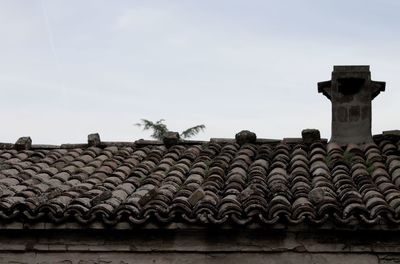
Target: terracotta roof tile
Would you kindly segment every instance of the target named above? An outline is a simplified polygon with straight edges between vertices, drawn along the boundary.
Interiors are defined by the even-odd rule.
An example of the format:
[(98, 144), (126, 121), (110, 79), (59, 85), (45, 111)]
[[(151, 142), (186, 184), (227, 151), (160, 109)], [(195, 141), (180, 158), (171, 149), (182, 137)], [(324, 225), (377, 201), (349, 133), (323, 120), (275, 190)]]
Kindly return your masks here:
[(303, 144), (298, 141), (267, 141), (259, 139), (239, 145), (233, 141), (215, 140), (208, 142), (182, 142), (168, 147), (156, 142), (142, 142), (138, 144), (106, 144), (100, 143), (90, 146), (86, 144), (64, 145), (60, 147), (42, 148), (32, 145), (31, 149), (17, 149), (4, 148), (0, 150), (0, 221), (22, 220), (59, 222), (74, 221), (84, 224), (99, 220), (112, 226), (120, 221), (128, 221), (135, 225), (151, 222), (183, 222), (199, 224), (215, 224), (230, 223), (242, 225), (250, 223), (266, 224), (283, 223), (299, 224), (303, 222), (317, 224), (332, 222), (342, 226), (357, 221), (361, 224), (400, 224), (400, 156), (398, 140), (381, 136), (376, 142), (362, 146), (352, 144), (342, 147), (336, 144), (319, 141)]

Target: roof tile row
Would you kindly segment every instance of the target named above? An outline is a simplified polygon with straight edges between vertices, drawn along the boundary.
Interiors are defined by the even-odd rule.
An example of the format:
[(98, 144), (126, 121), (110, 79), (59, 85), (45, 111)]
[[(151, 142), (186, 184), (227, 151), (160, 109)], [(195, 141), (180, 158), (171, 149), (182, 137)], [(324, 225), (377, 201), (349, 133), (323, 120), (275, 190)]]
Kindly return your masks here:
[(0, 150), (0, 220), (7, 221), (20, 220), (62, 222), (75, 221), (84, 224), (99, 220), (111, 225), (127, 220), (134, 225), (152, 221), (160, 223), (183, 222), (202, 224), (234, 223), (244, 225), (249, 223), (270, 224), (281, 222), (294, 224), (305, 222), (312, 224), (331, 222), (347, 225), (354, 222), (369, 224), (387, 223), (400, 224), (400, 149), (397, 141), (381, 139), (376, 144), (340, 146), (336, 144), (317, 141), (311, 144), (265, 143), (255, 142), (252, 138), (251, 143), (238, 144), (234, 142), (212, 141), (201, 144), (178, 144), (168, 148), (161, 144), (136, 144), (99, 147), (94, 144), (79, 148), (7, 149)]

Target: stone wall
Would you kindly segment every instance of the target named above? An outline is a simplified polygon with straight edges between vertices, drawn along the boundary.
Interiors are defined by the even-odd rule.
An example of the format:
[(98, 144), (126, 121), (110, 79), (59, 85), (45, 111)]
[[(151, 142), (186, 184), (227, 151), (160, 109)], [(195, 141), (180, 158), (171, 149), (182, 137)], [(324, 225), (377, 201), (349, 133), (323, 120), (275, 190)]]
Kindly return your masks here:
[(383, 264), (400, 263), (400, 232), (394, 231), (307, 231), (230, 229), (222, 230), (203, 229), (193, 230), (78, 230), (0, 230), (0, 263), (58, 263), (62, 264), (107, 263), (207, 263), (214, 264), (231, 263), (337, 263), (379, 263)]

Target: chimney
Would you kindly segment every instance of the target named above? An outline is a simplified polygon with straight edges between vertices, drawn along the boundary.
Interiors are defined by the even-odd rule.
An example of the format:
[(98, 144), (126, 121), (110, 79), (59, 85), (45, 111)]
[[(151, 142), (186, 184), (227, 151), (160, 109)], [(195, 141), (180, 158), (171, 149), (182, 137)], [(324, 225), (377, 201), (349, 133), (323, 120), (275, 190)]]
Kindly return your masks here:
[(360, 144), (372, 142), (371, 125), (371, 102), (380, 92), (385, 90), (385, 82), (372, 81), (369, 66), (334, 66), (332, 74), (332, 80), (318, 83), (318, 92), (326, 96), (332, 102), (332, 118), (331, 137), (330, 142), (335, 142), (339, 144), (347, 144), (351, 143)]

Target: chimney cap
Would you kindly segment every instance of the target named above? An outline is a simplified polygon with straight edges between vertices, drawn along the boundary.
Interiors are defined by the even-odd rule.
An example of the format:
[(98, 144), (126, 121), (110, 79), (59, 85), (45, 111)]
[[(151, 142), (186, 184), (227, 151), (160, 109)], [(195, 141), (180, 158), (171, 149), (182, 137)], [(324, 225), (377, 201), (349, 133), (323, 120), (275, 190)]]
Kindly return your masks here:
[(336, 72), (369, 72), (370, 70), (370, 66), (368, 65), (337, 65), (333, 66), (333, 71)]

